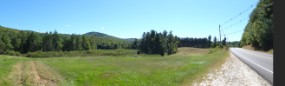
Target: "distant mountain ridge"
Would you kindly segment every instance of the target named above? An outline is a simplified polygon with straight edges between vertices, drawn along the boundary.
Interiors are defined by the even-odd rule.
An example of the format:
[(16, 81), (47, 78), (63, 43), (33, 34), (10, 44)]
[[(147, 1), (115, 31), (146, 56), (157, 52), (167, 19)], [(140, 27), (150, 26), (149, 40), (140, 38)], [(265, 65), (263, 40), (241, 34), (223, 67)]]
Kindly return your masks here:
[(101, 37), (106, 37), (115, 38), (122, 39), (120, 38), (106, 34), (104, 33), (92, 31), (93, 32), (89, 32), (82, 35), (90, 36)]
[[(93, 32), (89, 32), (82, 35), (93, 37), (96, 39), (101, 40), (111, 41), (111, 43), (116, 42), (120, 44), (131, 43), (131, 42), (125, 39), (113, 36), (103, 33), (92, 31)], [(103, 43), (105, 42), (101, 42), (99, 44)]]

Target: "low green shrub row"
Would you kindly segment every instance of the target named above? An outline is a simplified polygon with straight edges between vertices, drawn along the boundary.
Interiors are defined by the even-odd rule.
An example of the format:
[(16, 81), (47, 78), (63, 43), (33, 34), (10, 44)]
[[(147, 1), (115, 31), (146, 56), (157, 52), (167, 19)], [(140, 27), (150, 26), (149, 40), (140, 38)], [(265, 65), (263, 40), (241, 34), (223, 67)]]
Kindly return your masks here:
[(33, 52), (29, 52), (26, 54), (22, 54), (16, 51), (8, 51), (4, 53), (3, 54), (15, 56), (23, 56), (37, 58), (55, 57), (68, 57), (85, 56), (123, 56), (132, 55), (136, 55), (137, 50), (125, 49), (117, 49), (115, 50), (99, 50), (83, 51), (53, 51), (45, 52), (41, 51)]
[(68, 51), (70, 52), (64, 51), (58, 51), (44, 52), (40, 51), (36, 52), (30, 52), (25, 55), (25, 56), (30, 57), (40, 58), (47, 57), (68, 57), (85, 56), (121, 56), (134, 55), (136, 54), (136, 50), (130, 50), (122, 49), (119, 49), (115, 50), (100, 50), (84, 51)]

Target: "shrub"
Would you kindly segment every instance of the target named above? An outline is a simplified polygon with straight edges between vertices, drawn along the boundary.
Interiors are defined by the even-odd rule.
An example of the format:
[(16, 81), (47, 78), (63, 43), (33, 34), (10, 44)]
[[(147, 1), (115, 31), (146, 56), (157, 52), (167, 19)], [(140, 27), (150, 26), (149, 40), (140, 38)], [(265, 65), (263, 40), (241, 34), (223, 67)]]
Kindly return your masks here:
[(118, 49), (116, 50), (99, 50), (83, 51), (55, 51), (44, 52), (40, 51), (34, 52), (29, 52), (24, 56), (31, 57), (35, 57), (40, 58), (45, 57), (43, 58), (48, 57), (67, 57), (84, 56), (121, 56), (132, 55), (136, 55), (136, 50), (130, 50), (122, 49)]
[(7, 50), (9, 51), (4, 52), (4, 54), (8, 55), (17, 56), (23, 55), (21, 53), (16, 51), (11, 50)]

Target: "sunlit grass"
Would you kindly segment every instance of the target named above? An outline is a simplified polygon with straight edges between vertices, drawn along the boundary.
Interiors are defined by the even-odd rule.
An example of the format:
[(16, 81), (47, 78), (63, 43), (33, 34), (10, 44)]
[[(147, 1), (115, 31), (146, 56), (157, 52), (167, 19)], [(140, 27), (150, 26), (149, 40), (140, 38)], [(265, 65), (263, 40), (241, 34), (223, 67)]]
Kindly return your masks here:
[[(31, 60), (43, 63), (59, 73), (63, 78), (65, 82), (58, 83), (59, 85), (70, 86), (92, 85), (101, 86), (101, 85), (108, 86), (120, 85), (121, 86), (140, 86), (142, 85), (147, 86), (151, 85), (168, 86), (174, 86), (186, 84), (193, 82), (193, 80), (199, 78), (208, 71), (208, 69), (212, 67), (222, 61), (227, 56), (227, 52), (214, 49), (213, 51), (218, 51), (207, 55), (207, 51), (202, 54), (198, 54), (192, 55), (191, 53), (185, 54), (179, 54), (161, 57), (160, 55), (139, 55), (117, 56), (100, 56), (78, 57), (72, 57), (50, 58), (17, 58), (13, 57), (1, 56), (0, 61), (0, 68), (5, 70), (0, 70), (0, 77), (4, 77), (8, 75), (11, 69), (12, 65), (20, 61)], [(2, 82), (0, 85), (5, 85), (4, 78), (1, 78)], [(10, 60), (3, 63), (2, 59)], [(187, 50), (186, 48), (181, 50)]]
[(191, 83), (195, 78), (200, 77), (201, 74), (205, 73), (210, 66), (218, 62), (222, 59), (226, 57), (226, 52), (220, 51), (212, 54), (200, 55), (193, 55), (195, 56), (188, 55), (178, 56), (180, 55), (175, 55), (163, 57), (157, 56), (122, 56), (116, 57), (108, 56), (92, 57), (88, 57), (82, 58), (78, 57), (66, 59), (67, 58), (56, 58), (38, 59), (49, 65), (53, 68), (59, 71), (65, 78), (68, 84), (75, 85), (169, 85), (180, 85), (183, 83)]
[(8, 80), (7, 79), (6, 81), (7, 77), (11, 71), (12, 70), (12, 66), (18, 62), (20, 61), (24, 61), (28, 59), (24, 57), (10, 56), (8, 56), (0, 55), (0, 85), (4, 86), (10, 84), (8, 83), (13, 83)]

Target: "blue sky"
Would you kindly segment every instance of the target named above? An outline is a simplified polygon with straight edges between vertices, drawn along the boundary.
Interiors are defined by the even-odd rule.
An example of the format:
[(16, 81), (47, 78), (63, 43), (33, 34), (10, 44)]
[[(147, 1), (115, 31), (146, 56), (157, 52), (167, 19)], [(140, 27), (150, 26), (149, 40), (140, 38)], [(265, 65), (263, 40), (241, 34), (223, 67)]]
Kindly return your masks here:
[[(164, 30), (173, 31), (173, 34), (182, 37), (206, 37), (210, 35), (219, 37), (218, 28), (219, 24), (224, 24), (224, 23), (248, 8), (252, 5), (254, 6), (230, 22), (222, 26), (223, 29), (242, 20), (245, 20), (227, 29), (223, 30), (222, 37), (226, 34), (241, 30), (246, 26), (250, 13), (256, 6), (259, 0), (1, 0), (0, 11), (1, 9), (0, 18), (0, 25), (3, 26), (23, 30), (31, 30), (39, 32), (44, 32), (57, 30), (59, 33), (70, 34), (74, 33), (79, 34), (83, 34), (92, 31), (100, 32), (122, 38), (140, 38), (143, 32), (149, 31), (153, 29), (159, 32)], [(243, 31), (241, 31), (227, 36), (229, 41), (240, 41)]]

